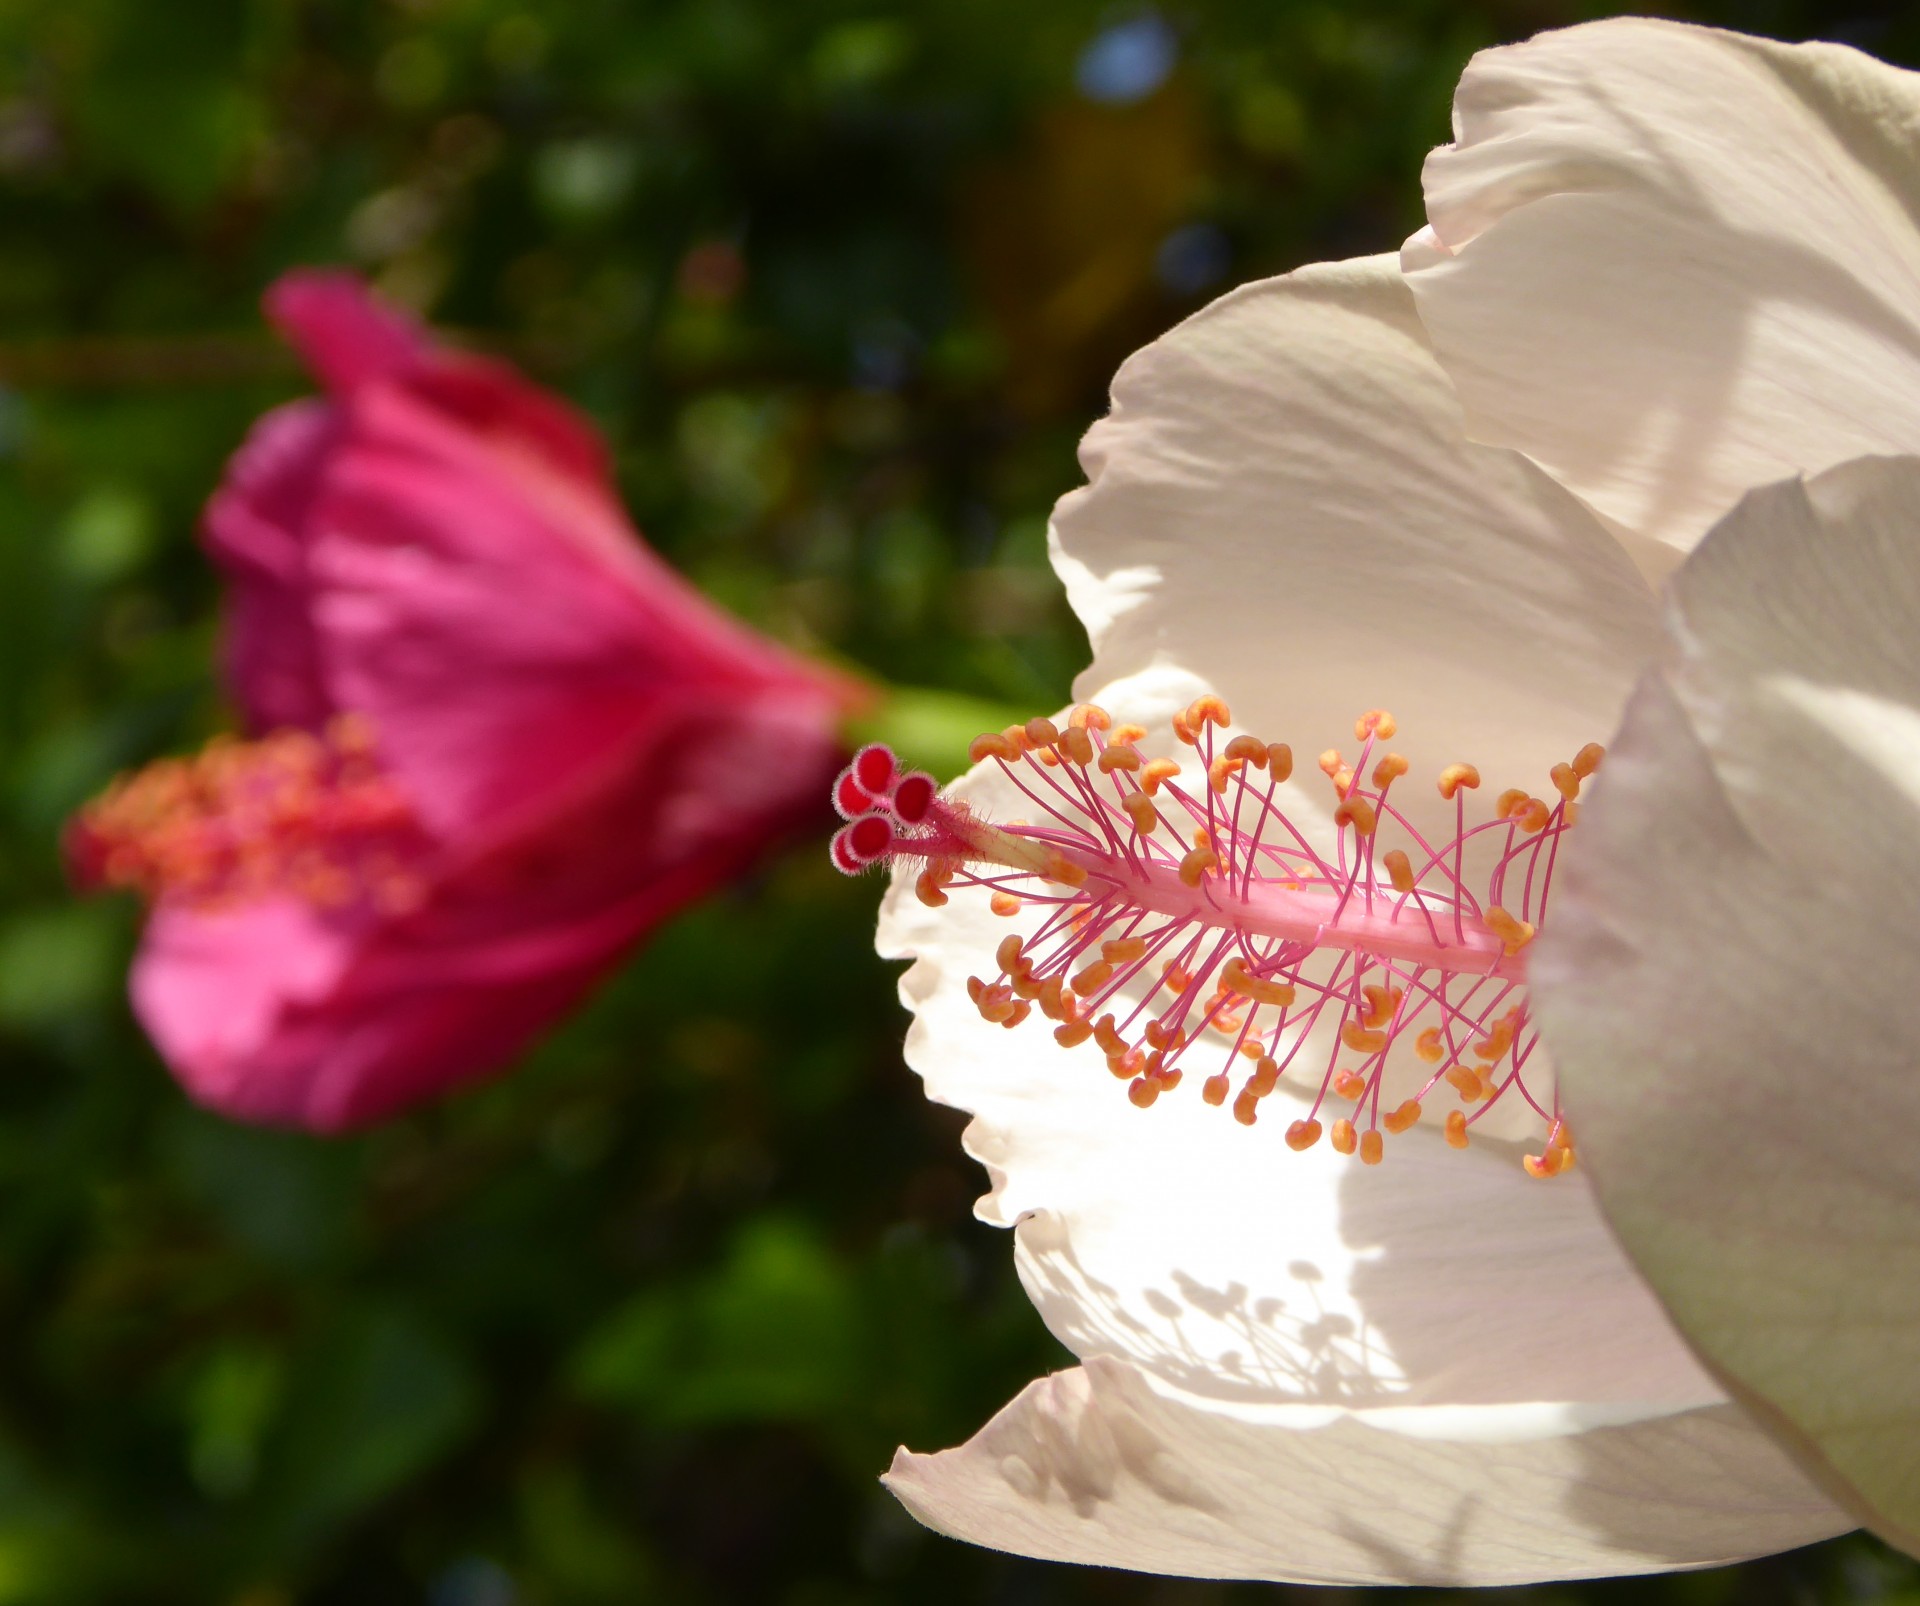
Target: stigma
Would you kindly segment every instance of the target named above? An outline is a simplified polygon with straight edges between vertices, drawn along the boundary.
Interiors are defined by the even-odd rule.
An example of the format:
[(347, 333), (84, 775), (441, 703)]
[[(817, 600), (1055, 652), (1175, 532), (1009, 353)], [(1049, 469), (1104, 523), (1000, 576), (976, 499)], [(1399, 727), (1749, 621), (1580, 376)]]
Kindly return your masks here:
[(164, 759), (118, 779), (77, 814), (63, 843), (71, 877), (80, 888), (129, 890), (146, 899), (209, 909), (227, 907), (269, 896), (293, 897), (323, 911), (368, 905), (391, 915), (418, 904), (426, 889), (416, 869), (427, 843), (404, 791), (379, 765), (372, 728), (362, 717), (339, 714), (319, 733), (287, 728), (251, 741), (219, 736), (192, 757)]
[[(1192, 1081), (1200, 1098), (1250, 1128), (1283, 1084), (1309, 1101), (1284, 1132), (1291, 1150), (1320, 1143), (1378, 1165), (1388, 1138), (1435, 1119), (1448, 1146), (1465, 1149), (1491, 1110), (1525, 1108), (1544, 1140), (1523, 1166), (1537, 1178), (1568, 1171), (1576, 1154), (1533, 1028), (1526, 987), (1528, 950), (1544, 925), (1560, 842), (1578, 817), (1580, 791), (1605, 756), (1593, 743), (1553, 767), (1543, 796), (1512, 787), (1476, 809), (1482, 776), (1472, 763), (1450, 763), (1424, 784), (1390, 744), (1398, 725), (1383, 709), (1355, 721), (1353, 756), (1329, 747), (1315, 761), (1329, 791), (1326, 810), (1300, 809), (1289, 745), (1233, 733), (1226, 704), (1206, 695), (1172, 717), (1173, 756), (1147, 756), (1147, 731), (1083, 704), (1060, 726), (1043, 717), (975, 739), (972, 760), (996, 765), (1033, 806), (1030, 821), (990, 822), (876, 745), (862, 750), (835, 783), (834, 803), (846, 822), (832, 842), (833, 862), (850, 875), (881, 863), (906, 863), (921, 901), (936, 908), (969, 890), (1012, 924), (996, 949), (997, 974), (968, 979), (978, 1013), (1006, 1030), (1048, 1023), (1060, 1048), (1097, 1055), (1142, 1110)], [(1409, 787), (1432, 784), (1443, 807), (1406, 808)]]

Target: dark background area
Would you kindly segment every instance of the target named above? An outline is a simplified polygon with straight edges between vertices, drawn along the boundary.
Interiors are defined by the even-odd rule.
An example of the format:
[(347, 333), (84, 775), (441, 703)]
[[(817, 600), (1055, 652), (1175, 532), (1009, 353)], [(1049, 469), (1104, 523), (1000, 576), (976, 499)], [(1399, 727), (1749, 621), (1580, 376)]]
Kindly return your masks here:
[[(1208, 0), (1152, 11), (1067, 0), (933, 0), (890, 8), (819, 0), (7, 0), (0, 8), (0, 1361), (0, 1602), (499, 1606), (648, 1601), (834, 1606), (889, 1602), (1220, 1604), (1277, 1593), (1051, 1566), (974, 1551), (918, 1530), (875, 1483), (894, 1447), (957, 1444), (1032, 1377), (1064, 1362), (1014, 1280), (1009, 1239), (970, 1219), (982, 1178), (898, 1058), (904, 1018), (870, 942), (878, 885), (836, 877), (815, 842), (671, 927), (510, 1078), (361, 1139), (327, 1142), (236, 1128), (188, 1107), (132, 1026), (121, 992), (137, 912), (65, 895), (54, 842), (63, 815), (113, 773), (219, 729), (214, 584), (193, 543), (195, 514), (252, 417), (303, 384), (255, 313), (262, 286), (290, 264), (337, 261), (582, 402), (610, 435), (636, 518), (668, 558), (765, 631), (883, 678), (1042, 710), (1059, 704), (1086, 648), (1044, 561), (1044, 522), (1118, 359), (1215, 292), (1317, 258), (1391, 249), (1419, 222), (1419, 160), (1446, 132), (1451, 83), (1473, 49), (1603, 11), (1492, 0)], [(1920, 1571), (1862, 1538), (1736, 1569), (1662, 1580), (1516, 1591), (1536, 1602), (1920, 1601)], [(1725, 4), (1688, 15), (1790, 38), (1819, 31), (1913, 62), (1920, 30), (1901, 8), (1838, 27), (1815, 6)]]

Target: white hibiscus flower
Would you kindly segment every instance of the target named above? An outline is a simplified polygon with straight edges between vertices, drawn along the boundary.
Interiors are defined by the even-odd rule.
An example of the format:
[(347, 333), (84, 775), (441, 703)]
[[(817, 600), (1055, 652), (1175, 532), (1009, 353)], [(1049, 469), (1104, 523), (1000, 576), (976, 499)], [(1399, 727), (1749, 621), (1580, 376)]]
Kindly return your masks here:
[[(1853, 661), (1881, 638), (1826, 639), (1845, 608), (1808, 601), (1797, 659), (1754, 643), (1785, 605), (1743, 543), (1839, 574), (1853, 545), (1878, 557), (1835, 591), (1911, 599), (1885, 509), (1916, 468), (1876, 465), (1744, 505), (1685, 568), (1676, 590), (1683, 667), (1640, 693), (1593, 850), (1567, 837), (1579, 910), (1564, 936), (1544, 908), (1583, 784), (1661, 638), (1655, 586), (1748, 485), (1919, 440), (1920, 236), (1904, 199), (1920, 180), (1915, 80), (1834, 47), (1794, 49), (1671, 25), (1624, 21), (1477, 57), (1460, 87), (1455, 144), (1429, 166), (1430, 228), (1391, 258), (1312, 268), (1230, 294), (1128, 362), (1081, 454), (1091, 482), (1056, 511), (1055, 560), (1095, 649), (1076, 694), (1105, 711), (999, 738), (940, 801), (875, 758), (844, 794), (843, 862), (912, 855), (881, 916), (881, 950), (908, 958), (909, 1058), (934, 1097), (972, 1112), (966, 1143), (993, 1180), (981, 1216), (1014, 1227), (1022, 1280), (1080, 1367), (1033, 1384), (960, 1449), (897, 1458), (889, 1487), (934, 1528), (1021, 1553), (1182, 1574), (1348, 1582), (1505, 1582), (1705, 1565), (1816, 1540), (1852, 1524), (1697, 1361), (1600, 1219), (1532, 1025), (1535, 927), (1550, 984), (1549, 1040), (1570, 1065), (1572, 1133), (1594, 1140), (1615, 1218), (1739, 1398), (1792, 1418), (1790, 1340), (1744, 1371), (1711, 1341), (1740, 1342), (1740, 1278), (1703, 1279), (1699, 1305), (1675, 1293), (1730, 1243), (1750, 1273), (1788, 1222), (1712, 1205), (1783, 1180), (1812, 1214), (1786, 1235), (1797, 1268), (1841, 1290), (1867, 1273), (1819, 1268), (1836, 1184), (1775, 1125), (1757, 1170), (1714, 1132), (1756, 1064), (1778, 1064), (1807, 1119), (1871, 1125), (1905, 1001), (1885, 983), (1896, 883), (1863, 884), (1919, 797), (1905, 702)], [(1820, 883), (1866, 901), (1837, 1002), (1773, 1024), (1740, 1001), (1794, 995), (1794, 979), (1729, 942), (1700, 1009), (1685, 980), (1699, 945), (1764, 929), (1782, 891), (1764, 875), (1669, 931), (1657, 909), (1755, 853), (1703, 802), (1695, 852), (1632, 852), (1680, 787), (1779, 800), (1781, 834), (1824, 799), (1781, 771), (1810, 729), (1828, 766), (1866, 758), (1900, 799)], [(1714, 1091), (1679, 1097), (1644, 1165), (1628, 1156), (1673, 1042)], [(1914, 1193), (1897, 1145), (1913, 1121), (1864, 1148), (1881, 1243)], [(1910, 1322), (1914, 1268), (1893, 1262), (1901, 1292), (1857, 1304), (1849, 1361), (1876, 1315)], [(1823, 795), (1832, 822), (1886, 802), (1864, 782)], [(1337, 750), (1350, 727), (1362, 745), (1295, 772), (1270, 741)], [(1799, 1427), (1860, 1430), (1830, 1389)], [(1812, 1044), (1862, 1097), (1830, 1105)], [(1843, 1029), (1862, 999), (1883, 1007), (1861, 1047)], [(1663, 769), (1690, 721), (1693, 768)], [(1761, 949), (1805, 960), (1803, 934)], [(1674, 1209), (1700, 1228), (1662, 1236)]]

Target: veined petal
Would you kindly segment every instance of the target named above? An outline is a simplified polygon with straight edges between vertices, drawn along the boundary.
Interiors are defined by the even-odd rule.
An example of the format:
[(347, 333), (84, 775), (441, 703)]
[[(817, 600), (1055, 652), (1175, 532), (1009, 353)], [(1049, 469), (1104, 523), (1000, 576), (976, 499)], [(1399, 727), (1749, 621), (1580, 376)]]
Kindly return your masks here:
[(1241, 727), (1312, 754), (1351, 735), (1354, 716), (1373, 706), (1392, 710), (1424, 796), (1433, 794), (1429, 775), (1450, 762), (1500, 763), (1490, 785), (1544, 787), (1549, 766), (1611, 730), (1637, 667), (1657, 639), (1652, 597), (1622, 550), (1583, 507), (1517, 454), (1473, 446), (1393, 260), (1377, 258), (1316, 266), (1230, 293), (1131, 358), (1115, 377), (1112, 414), (1089, 432), (1081, 451), (1090, 484), (1062, 499), (1053, 518), (1054, 558), (1095, 649), (1079, 695), (1156, 664), (1182, 669), (1229, 702)]
[(1920, 449), (1920, 77), (1834, 44), (1789, 45), (1659, 21), (1617, 18), (1476, 55), (1456, 92), (1454, 142), (1429, 157), (1425, 177), (1430, 228), (1411, 240), (1403, 259), (1422, 319), (1463, 402), (1474, 438), (1522, 450), (1609, 518), (1682, 555), (1746, 489), (1863, 454)]
[(1674, 577), (1668, 662), (1641, 684), (1566, 866), (1568, 877), (1535, 966), (1535, 999), (1604, 1208), (1696, 1350), (1891, 1541), (1920, 1550), (1920, 1207), (1920, 998), (1912, 972), (1920, 935), (1920, 547), (1914, 540), (1920, 460), (1868, 460), (1749, 495)]
[(1098, 1359), (1031, 1385), (964, 1446), (935, 1455), (898, 1454), (886, 1484), (921, 1521), (959, 1538), (1022, 1554), (1171, 1574), (1350, 1584), (1501, 1584), (1709, 1565), (1824, 1538), (1846, 1522), (1733, 1407), (1721, 1406), (1575, 1432), (1536, 1406), (1520, 1405), (1443, 1423), (1432, 1413), (1326, 1411), (1294, 1406), (1255, 1421), (1211, 1410), (1151, 1386), (1135, 1367)]

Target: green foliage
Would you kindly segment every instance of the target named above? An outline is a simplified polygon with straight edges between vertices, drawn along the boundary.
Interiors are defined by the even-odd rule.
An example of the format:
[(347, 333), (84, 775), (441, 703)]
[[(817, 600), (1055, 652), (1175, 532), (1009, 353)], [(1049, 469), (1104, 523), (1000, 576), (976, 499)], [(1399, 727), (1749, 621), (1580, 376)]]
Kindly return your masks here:
[[(917, 692), (884, 711), (886, 737), (947, 770), (974, 729), (1060, 702), (1086, 651), (1045, 562), (1045, 519), (1118, 359), (1225, 285), (1316, 257), (1392, 248), (1418, 218), (1418, 162), (1446, 132), (1449, 86), (1471, 49), (1587, 13), (1575, 0), (1186, 0), (1166, 6), (1180, 45), (1162, 80), (1089, 99), (1075, 79), (1100, 31), (1137, 13), (1099, 0), (647, 0), (15, 0), (0, 9), (0, 1103), (0, 1602), (243, 1606), (544, 1603), (1215, 1602), (1265, 1594), (1016, 1562), (924, 1535), (874, 1485), (895, 1446), (958, 1443), (1031, 1377), (1065, 1361), (1016, 1284), (1008, 1239), (969, 1217), (983, 1177), (898, 1058), (903, 1017), (870, 942), (875, 888), (834, 876), (816, 841), (672, 926), (509, 1078), (366, 1137), (335, 1143), (229, 1127), (184, 1105), (121, 1002), (134, 912), (67, 900), (56, 850), (61, 819), (118, 768), (193, 744), (220, 726), (214, 586), (192, 540), (196, 513), (252, 418), (302, 385), (254, 311), (260, 288), (292, 263), (338, 260), (579, 399), (607, 430), (635, 514), (666, 556), (763, 630)], [(1906, 1599), (1916, 1575), (1863, 1540), (1686, 1580), (1529, 1592), (1536, 1601)], [(1726, 1), (1708, 19), (1793, 34), (1821, 12)], [(1871, 43), (1912, 60), (1912, 22), (1894, 13)]]

